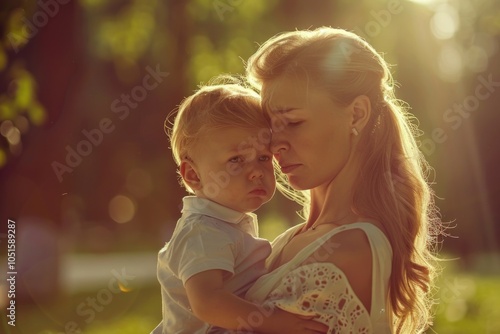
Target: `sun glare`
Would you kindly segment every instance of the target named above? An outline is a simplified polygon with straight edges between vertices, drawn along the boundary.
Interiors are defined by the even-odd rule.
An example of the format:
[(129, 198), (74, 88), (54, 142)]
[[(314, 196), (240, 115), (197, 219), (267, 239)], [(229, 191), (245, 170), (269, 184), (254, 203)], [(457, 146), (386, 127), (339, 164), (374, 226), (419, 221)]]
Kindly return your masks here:
[(452, 6), (448, 4), (442, 4), (437, 7), (434, 15), (431, 20), (430, 24), (431, 30), (434, 36), (439, 39), (449, 39), (453, 37), (457, 31), (459, 26), (459, 16), (456, 9)]
[(411, 2), (428, 6), (433, 6), (435, 5), (443, 2), (443, 0), (408, 0)]

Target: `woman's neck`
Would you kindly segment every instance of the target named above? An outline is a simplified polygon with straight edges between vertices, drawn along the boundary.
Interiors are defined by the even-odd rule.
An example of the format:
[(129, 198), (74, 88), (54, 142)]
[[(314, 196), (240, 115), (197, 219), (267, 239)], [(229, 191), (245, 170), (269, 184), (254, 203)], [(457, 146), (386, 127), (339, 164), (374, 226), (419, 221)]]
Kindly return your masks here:
[(323, 222), (334, 221), (342, 217), (351, 212), (352, 197), (352, 193), (351, 189), (341, 189), (344, 187), (335, 187), (331, 184), (324, 189), (315, 188), (311, 190), (311, 201), (309, 217), (306, 225), (309, 226), (316, 222)]
[(306, 223), (307, 227), (312, 226), (313, 223), (318, 222), (329, 222), (334, 221), (349, 214), (353, 214), (352, 209), (352, 202), (354, 181), (356, 177), (355, 173), (353, 173), (354, 168), (344, 168), (333, 180), (310, 190), (311, 200), (309, 216)]

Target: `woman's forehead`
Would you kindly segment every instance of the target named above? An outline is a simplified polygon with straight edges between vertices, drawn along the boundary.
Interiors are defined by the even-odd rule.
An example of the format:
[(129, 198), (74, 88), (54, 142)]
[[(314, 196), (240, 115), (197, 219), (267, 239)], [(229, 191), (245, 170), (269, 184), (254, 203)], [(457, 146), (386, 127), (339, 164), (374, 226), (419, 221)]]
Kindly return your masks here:
[(266, 109), (273, 110), (283, 110), (289, 108), (294, 104), (301, 102), (307, 97), (308, 85), (302, 80), (298, 80), (295, 78), (291, 78), (283, 77), (264, 83), (261, 92), (262, 102)]
[(304, 80), (293, 80), (282, 80), (273, 82), (268, 85), (263, 85), (261, 92), (262, 98), (262, 104), (264, 111), (268, 114), (276, 113), (281, 114), (298, 109), (302, 109), (318, 103), (318, 101), (333, 101), (331, 95), (327, 90), (318, 87)]

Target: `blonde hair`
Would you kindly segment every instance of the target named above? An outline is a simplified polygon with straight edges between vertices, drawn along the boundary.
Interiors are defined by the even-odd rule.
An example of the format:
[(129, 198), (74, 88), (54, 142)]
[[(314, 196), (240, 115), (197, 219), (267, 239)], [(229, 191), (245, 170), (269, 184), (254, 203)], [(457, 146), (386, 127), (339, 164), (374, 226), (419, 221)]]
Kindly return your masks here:
[[(355, 34), (339, 29), (324, 27), (309, 31), (297, 31), (280, 34), (265, 42), (249, 60), (246, 69), (248, 78), (255, 88), (261, 89), (263, 84), (291, 74), (301, 77), (311, 86), (329, 92), (332, 99), (341, 105), (349, 105), (357, 96), (365, 95), (370, 99), (372, 110), (367, 126), (359, 136), (359, 152), (362, 160), (359, 175), (354, 186), (352, 210), (360, 215), (375, 218), (383, 224), (393, 250), (392, 269), (389, 285), (389, 297), (394, 323), (394, 330), (398, 333), (410, 333), (423, 332), (431, 323), (431, 314), (433, 282), (436, 271), (434, 249), (441, 225), (433, 199), (433, 193), (427, 181), (431, 169), (419, 149), (415, 137), (419, 132), (404, 104), (395, 98), (393, 80), (386, 62), (368, 43)], [(295, 191), (287, 184), (285, 175), (278, 178), (280, 192), (303, 205), (303, 214), (308, 215), (310, 191)], [(263, 101), (264, 109), (268, 101)]]
[[(197, 145), (202, 145), (204, 136), (213, 130), (230, 127), (247, 128), (269, 128), (268, 123), (262, 112), (260, 95), (245, 85), (244, 80), (224, 75), (212, 79), (207, 85), (202, 86), (193, 94), (182, 101), (178, 108), (173, 110), (167, 117), (165, 121), (165, 129), (170, 140), (172, 152), (175, 161), (178, 167), (183, 159), (192, 159)], [(193, 192), (187, 184), (181, 178), (181, 182), (189, 192)], [(170, 118), (175, 115), (175, 119), (172, 124)]]

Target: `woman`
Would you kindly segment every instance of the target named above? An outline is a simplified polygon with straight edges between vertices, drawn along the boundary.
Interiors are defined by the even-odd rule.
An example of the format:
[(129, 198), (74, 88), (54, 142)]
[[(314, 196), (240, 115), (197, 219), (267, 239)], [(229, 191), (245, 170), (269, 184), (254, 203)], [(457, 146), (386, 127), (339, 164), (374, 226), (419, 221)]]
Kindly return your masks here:
[(426, 177), (429, 168), (414, 139), (416, 128), (401, 102), (395, 98), (393, 82), (387, 64), (371, 46), (355, 34), (340, 29), (321, 28), (311, 31), (296, 31), (281, 34), (270, 39), (250, 58), (247, 67), (247, 78), (261, 93), (264, 108), (272, 125), (272, 150), (281, 173), (281, 191), (302, 204), (305, 222), (288, 230), (275, 240), (272, 254), (268, 260), (269, 273), (258, 280), (247, 294), (247, 299), (304, 315), (315, 315), (330, 328), (329, 333), (421, 333), (430, 325), (431, 290), (435, 271), (431, 249), (440, 224)]

